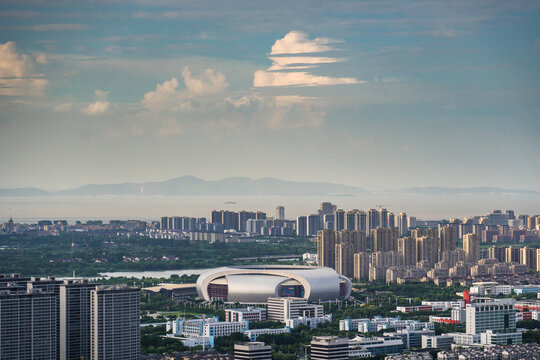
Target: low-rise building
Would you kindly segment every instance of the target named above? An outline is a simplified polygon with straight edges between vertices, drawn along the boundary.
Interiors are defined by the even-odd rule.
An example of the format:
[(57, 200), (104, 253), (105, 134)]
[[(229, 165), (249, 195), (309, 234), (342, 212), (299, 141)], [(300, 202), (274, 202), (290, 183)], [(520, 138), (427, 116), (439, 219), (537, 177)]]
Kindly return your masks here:
[(320, 317), (304, 317), (302, 316), (297, 318), (291, 319), (286, 319), (285, 323), (287, 327), (293, 329), (301, 324), (306, 325), (311, 329), (318, 327), (320, 323), (321, 324), (327, 323), (332, 321), (332, 314), (328, 314)]
[(351, 350), (358, 350), (369, 351), (371, 354), (371, 356), (382, 354), (397, 354), (403, 352), (404, 346), (402, 339), (387, 339), (384, 337), (368, 337), (358, 336), (348, 342), (349, 343)]
[(257, 322), (266, 320), (266, 308), (248, 307), (247, 308), (231, 309), (225, 309), (225, 321), (230, 322), (234, 322), (246, 320), (252, 322)]
[(262, 342), (246, 342), (234, 344), (234, 360), (272, 360), (272, 349), (270, 345), (266, 345)]
[(280, 328), (273, 328), (253, 329), (249, 329), (244, 331), (244, 335), (246, 335), (250, 340), (251, 341), (256, 341), (259, 336), (264, 335), (276, 335), (286, 333), (290, 333), (291, 328), (287, 326), (288, 327)]
[(449, 349), (454, 342), (454, 338), (450, 336), (445, 334), (443, 335), (439, 335), (425, 336), (427, 335), (422, 336), (422, 349)]
[(346, 338), (341, 338), (334, 336), (313, 336), (311, 343), (311, 359), (314, 360), (345, 360), (349, 358), (349, 340)]

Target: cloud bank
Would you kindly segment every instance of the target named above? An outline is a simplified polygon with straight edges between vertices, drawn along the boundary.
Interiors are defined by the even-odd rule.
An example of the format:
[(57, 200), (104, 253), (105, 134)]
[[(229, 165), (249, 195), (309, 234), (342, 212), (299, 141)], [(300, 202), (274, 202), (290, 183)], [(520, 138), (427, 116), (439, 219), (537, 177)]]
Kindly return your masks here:
[[(42, 77), (42, 75), (35, 72), (35, 59), (30, 55), (19, 52), (15, 43), (10, 41), (4, 44), (0, 44), (0, 96), (16, 96), (39, 95), (48, 84), (48, 80)], [(43, 61), (40, 57), (39, 62)]]

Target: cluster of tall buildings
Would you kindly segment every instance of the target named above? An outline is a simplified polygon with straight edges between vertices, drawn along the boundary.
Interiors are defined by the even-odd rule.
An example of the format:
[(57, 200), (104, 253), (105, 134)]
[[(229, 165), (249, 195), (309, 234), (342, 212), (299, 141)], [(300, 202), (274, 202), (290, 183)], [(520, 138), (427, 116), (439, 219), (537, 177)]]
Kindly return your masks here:
[(328, 202), (323, 202), (320, 207), (317, 213), (306, 216), (301, 216), (297, 218), (297, 223), (296, 230), (298, 236), (315, 236), (319, 230), (336, 230), (334, 231), (348, 230), (353, 231), (358, 230), (366, 232), (369, 234), (371, 230), (378, 227), (383, 228), (392, 228), (397, 227), (400, 235), (405, 235), (411, 226), (415, 226), (415, 217), (408, 217), (406, 213), (400, 213), (397, 217), (391, 212), (384, 208), (376, 209), (370, 209), (366, 211), (355, 209), (347, 211), (337, 208), (337, 206)]
[(140, 359), (140, 289), (123, 285), (106, 287), (90, 283), (86, 280), (58, 280), (54, 278), (28, 278), (15, 275), (0, 275), (0, 359), (51, 359), (72, 360), (89, 359), (93, 360), (104, 359)]
[[(481, 243), (497, 243), (492, 237), (502, 233), (514, 242), (539, 241), (539, 231), (510, 226), (521, 224), (522, 220), (513, 223), (511, 210), (504, 213), (497, 210), (483, 217), (462, 220), (458, 219), (438, 222), (435, 227), (410, 227), (410, 218), (404, 213), (400, 214), (396, 225), (392, 216), (385, 209), (371, 210), (365, 213), (355, 210), (344, 213), (332, 206), (334, 213), (323, 217), (334, 219), (334, 223), (325, 225), (325, 227), (337, 227), (333, 230), (329, 229), (317, 230), (317, 260), (319, 265), (333, 268), (340, 274), (360, 280), (397, 282), (413, 279), (427, 278), (435, 279), (477, 277), (493, 275), (518, 274), (529, 270), (540, 270), (540, 251), (535, 248), (510, 246), (506, 247), (495, 246), (489, 249), (480, 250)], [(320, 214), (331, 208), (322, 204)], [(304, 220), (301, 216), (298, 220), (298, 230)], [(460, 248), (456, 247), (460, 238), (464, 245)], [(486, 241), (486, 234), (494, 235)], [(370, 224), (378, 224), (373, 229)]]

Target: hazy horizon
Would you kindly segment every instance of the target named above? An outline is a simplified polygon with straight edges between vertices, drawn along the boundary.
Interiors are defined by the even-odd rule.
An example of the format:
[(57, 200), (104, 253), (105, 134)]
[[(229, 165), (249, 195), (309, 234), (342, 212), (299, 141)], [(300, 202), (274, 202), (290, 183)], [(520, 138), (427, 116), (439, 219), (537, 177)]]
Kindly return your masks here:
[[(440, 196), (408, 194), (383, 194), (377, 193), (352, 196), (127, 196), (53, 197), (0, 197), (0, 222), (7, 221), (10, 217), (19, 222), (35, 222), (41, 219), (57, 220), (63, 219), (73, 223), (77, 220), (122, 220), (135, 219), (148, 221), (158, 220), (163, 216), (182, 216), (210, 218), (211, 211), (215, 209), (265, 211), (268, 216), (274, 216), (276, 206), (281, 205), (285, 206), (286, 219), (294, 219), (299, 216), (315, 213), (323, 201), (329, 201), (346, 210), (384, 207), (396, 214), (404, 212), (419, 219), (430, 220), (448, 219), (452, 217), (461, 218), (485, 214), (497, 209), (504, 211), (509, 209), (514, 210), (516, 214), (539, 214), (540, 194), (528, 195), (444, 195)], [(232, 200), (237, 204), (229, 204)]]

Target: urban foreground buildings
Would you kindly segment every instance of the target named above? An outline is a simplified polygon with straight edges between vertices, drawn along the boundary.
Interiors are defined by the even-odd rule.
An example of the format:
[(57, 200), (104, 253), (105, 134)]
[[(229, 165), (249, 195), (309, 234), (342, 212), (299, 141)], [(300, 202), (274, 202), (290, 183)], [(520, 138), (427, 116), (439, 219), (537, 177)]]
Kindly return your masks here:
[(53, 278), (24, 278), (17, 275), (0, 275), (0, 359), (51, 359), (72, 360), (89, 359), (93, 360), (110, 359), (128, 359), (138, 360), (140, 356), (140, 330), (139, 289), (125, 286), (105, 287), (90, 283), (86, 280), (57, 280)]

